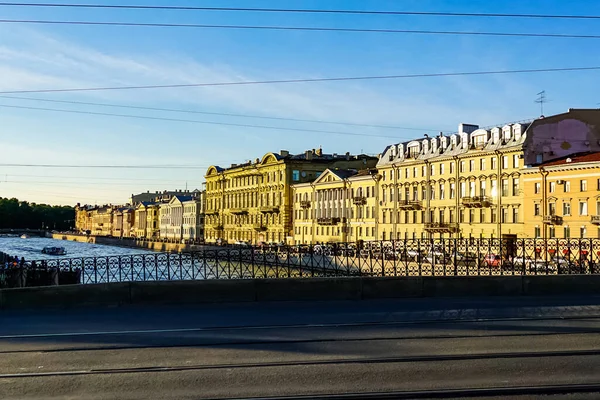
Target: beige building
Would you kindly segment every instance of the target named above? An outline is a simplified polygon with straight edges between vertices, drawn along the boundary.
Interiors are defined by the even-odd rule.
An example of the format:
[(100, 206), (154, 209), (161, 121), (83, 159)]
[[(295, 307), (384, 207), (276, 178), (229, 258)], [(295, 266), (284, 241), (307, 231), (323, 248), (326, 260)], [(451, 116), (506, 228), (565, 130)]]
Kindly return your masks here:
[(279, 153), (267, 153), (262, 158), (239, 165), (234, 164), (227, 169), (212, 165), (206, 173), (206, 224), (205, 233), (206, 241), (211, 242), (222, 240), (232, 243), (243, 241), (254, 243), (267, 243), (286, 242), (292, 239), (293, 231), (292, 219), (293, 205), (291, 184), (313, 181), (328, 168), (368, 168), (375, 164), (376, 158), (363, 155), (355, 156), (348, 154), (324, 154), (321, 149), (313, 149), (301, 154), (294, 155), (284, 150)]
[(182, 202), (183, 209), (182, 224), (182, 238), (185, 240), (204, 240), (204, 193), (199, 193), (198, 195), (193, 197), (189, 200)]
[(513, 124), (491, 129), (482, 129), (475, 125), (460, 124), (458, 134), (420, 139), (388, 146), (384, 151), (377, 166), (381, 178), (379, 191), (378, 230), (378, 239), (465, 237), (484, 238), (514, 238), (525, 235), (525, 213), (523, 205), (525, 198), (521, 173), (524, 166), (539, 164), (578, 152), (600, 151), (600, 132), (596, 127), (600, 126), (600, 110), (571, 110), (566, 113), (538, 119), (529, 124)]
[(525, 238), (561, 239), (600, 238), (600, 152), (573, 155), (527, 168), (522, 170), (525, 195), (524, 209), (527, 216), (525, 226)]
[(313, 182), (293, 185), (294, 211), (294, 243), (299, 244), (310, 244), (328, 242), (346, 242), (362, 240), (373, 240), (377, 239), (376, 206), (377, 200), (376, 196), (379, 178), (375, 170), (348, 170), (328, 169)]

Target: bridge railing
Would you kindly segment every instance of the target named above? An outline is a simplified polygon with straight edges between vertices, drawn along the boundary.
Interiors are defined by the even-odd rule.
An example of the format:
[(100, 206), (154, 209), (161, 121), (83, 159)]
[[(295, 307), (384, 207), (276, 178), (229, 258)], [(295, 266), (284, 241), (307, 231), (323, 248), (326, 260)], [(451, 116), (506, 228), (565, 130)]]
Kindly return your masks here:
[(120, 256), (69, 258), (29, 261), (22, 265), (5, 264), (0, 270), (0, 287), (28, 286), (54, 284), (89, 284), (113, 282), (221, 279), (287, 278), (353, 276), (474, 276), (600, 274), (600, 239), (454, 239), (406, 240), (354, 243), (337, 243), (313, 245), (252, 247), (246, 246), (234, 246), (183, 253), (156, 253)]

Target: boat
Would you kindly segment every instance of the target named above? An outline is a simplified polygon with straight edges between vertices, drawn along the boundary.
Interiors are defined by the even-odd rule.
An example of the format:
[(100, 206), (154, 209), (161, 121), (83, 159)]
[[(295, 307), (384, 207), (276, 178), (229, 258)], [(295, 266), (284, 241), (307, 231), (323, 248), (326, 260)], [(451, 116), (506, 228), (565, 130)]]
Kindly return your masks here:
[(29, 239), (30, 237), (30, 236), (26, 234), (23, 234), (19, 237), (22, 239)]
[(43, 254), (54, 255), (66, 255), (67, 253), (64, 247), (60, 247), (49, 246), (42, 248), (42, 252)]

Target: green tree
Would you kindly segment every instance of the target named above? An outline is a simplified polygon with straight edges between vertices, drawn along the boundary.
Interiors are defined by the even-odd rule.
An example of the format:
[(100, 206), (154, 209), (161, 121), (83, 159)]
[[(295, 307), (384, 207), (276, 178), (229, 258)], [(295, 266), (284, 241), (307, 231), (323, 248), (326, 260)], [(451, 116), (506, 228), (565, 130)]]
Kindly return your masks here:
[(67, 206), (52, 206), (45, 204), (30, 203), (13, 198), (9, 199), (0, 197), (0, 229), (19, 229), (23, 228), (36, 229), (46, 228), (50, 230), (71, 230), (74, 226), (75, 212), (73, 207)]

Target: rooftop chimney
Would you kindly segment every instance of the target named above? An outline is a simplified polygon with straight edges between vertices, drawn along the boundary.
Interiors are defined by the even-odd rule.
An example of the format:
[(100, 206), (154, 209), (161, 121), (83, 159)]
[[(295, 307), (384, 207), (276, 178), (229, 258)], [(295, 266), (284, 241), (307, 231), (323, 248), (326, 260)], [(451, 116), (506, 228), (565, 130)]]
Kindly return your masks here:
[(314, 149), (312, 151), (308, 150), (305, 153), (305, 159), (310, 161), (311, 160), (313, 159)]
[(320, 146), (316, 153), (317, 156), (320, 157), (321, 157), (323, 153), (322, 151), (322, 147)]
[(346, 155), (346, 160), (350, 160), (350, 152), (346, 152), (345, 157)]
[(282, 157), (286, 157), (289, 156), (289, 151), (285, 150), (280, 150), (280, 154)]

